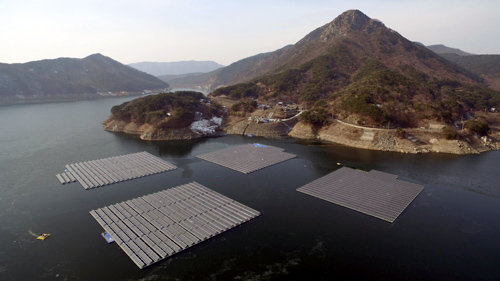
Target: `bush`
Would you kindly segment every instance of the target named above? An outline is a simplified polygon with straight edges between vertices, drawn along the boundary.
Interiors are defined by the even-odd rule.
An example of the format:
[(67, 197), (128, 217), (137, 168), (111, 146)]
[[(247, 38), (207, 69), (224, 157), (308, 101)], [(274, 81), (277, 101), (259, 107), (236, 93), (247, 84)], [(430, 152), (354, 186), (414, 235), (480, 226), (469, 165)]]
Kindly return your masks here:
[(327, 102), (323, 99), (319, 99), (321, 100), (317, 100), (314, 104), (314, 107), (325, 107), (327, 106)]
[(382, 110), (373, 103), (372, 96), (367, 92), (363, 92), (356, 95), (352, 95), (348, 97), (342, 102), (342, 106), (348, 111), (362, 115), (368, 117), (377, 122), (381, 122), (388, 121)]
[(247, 83), (242, 83), (230, 86), (219, 88), (212, 93), (211, 95), (216, 96), (225, 95), (229, 97), (234, 99), (251, 98), (255, 98), (259, 97), (260, 90), (259, 89), (255, 83), (251, 82)]
[(155, 123), (159, 121), (160, 121), (167, 116), (165, 110), (155, 110), (157, 111), (152, 111), (145, 114), (145, 122), (151, 124)]
[(310, 110), (305, 111), (299, 116), (299, 120), (313, 125), (317, 127), (320, 127), (325, 125), (329, 123), (329, 114), (327, 110), (323, 107), (317, 107)]
[(456, 140), (460, 138), (460, 136), (456, 130), (455, 128), (451, 127), (446, 127), (444, 130), (445, 138), (448, 140)]
[(272, 87), (275, 91), (283, 92), (296, 88), (296, 85), (302, 80), (302, 76), (301, 72), (297, 69), (290, 69), (282, 73), (269, 77), (266, 82), (270, 83)]
[(232, 105), (231, 107), (231, 111), (236, 112), (253, 112), (257, 107), (257, 101), (253, 100), (245, 100)]
[(471, 132), (472, 132), (478, 135), (483, 136), (487, 135), (490, 130), (490, 129), (487, 123), (477, 120), (469, 120), (465, 122), (465, 126), (464, 127)]

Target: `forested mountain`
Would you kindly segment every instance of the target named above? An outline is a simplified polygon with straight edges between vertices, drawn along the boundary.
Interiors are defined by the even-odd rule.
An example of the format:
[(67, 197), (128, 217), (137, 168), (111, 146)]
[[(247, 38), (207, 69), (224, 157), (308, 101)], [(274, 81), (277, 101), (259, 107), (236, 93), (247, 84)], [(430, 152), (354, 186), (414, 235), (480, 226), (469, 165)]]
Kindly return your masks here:
[(155, 77), (122, 64), (108, 57), (98, 54), (94, 54), (82, 59), (70, 58), (62, 58), (12, 64), (0, 64), (0, 103), (37, 101), (76, 98), (90, 98), (102, 95), (132, 93), (137, 93), (147, 90), (154, 90), (168, 88), (168, 84)]
[[(323, 117), (333, 115), (342, 118), (353, 118), (364, 124), (379, 125), (389, 124), (405, 127), (417, 127), (425, 120), (439, 120), (450, 122), (471, 111), (500, 104), (499, 93), (487, 88), (479, 76), (439, 56), (425, 47), (408, 40), (379, 21), (371, 19), (357, 9), (344, 12), (330, 23), (315, 30), (293, 45), (285, 47), (277, 51), (252, 57), (211, 73), (210, 88), (214, 88), (221, 84), (236, 84), (228, 87), (217, 89), (211, 96), (224, 95), (238, 100), (256, 99), (260, 102), (288, 101), (305, 105), (311, 109), (310, 115), (313, 120), (319, 115)], [(224, 80), (221, 74), (229, 71), (233, 72), (230, 80)], [(251, 63), (240, 69), (234, 67), (246, 61)]]
[(481, 76), (490, 88), (500, 91), (500, 55), (478, 55), (460, 56), (453, 53), (445, 53), (440, 55), (450, 61), (451, 61), (461, 67)]

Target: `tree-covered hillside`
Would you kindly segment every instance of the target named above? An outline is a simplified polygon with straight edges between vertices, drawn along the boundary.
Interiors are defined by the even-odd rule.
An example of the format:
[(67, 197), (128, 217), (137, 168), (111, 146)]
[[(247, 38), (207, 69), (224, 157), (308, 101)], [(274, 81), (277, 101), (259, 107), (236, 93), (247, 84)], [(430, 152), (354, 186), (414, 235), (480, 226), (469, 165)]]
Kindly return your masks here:
[(340, 119), (351, 118), (362, 124), (373, 126), (394, 127), (417, 127), (430, 120), (437, 120), (451, 123), (455, 120), (471, 115), (475, 111), (498, 106), (500, 102), (500, 93), (486, 87), (481, 77), (444, 59), (426, 48), (410, 41), (377, 21), (370, 19), (359, 11), (347, 11), (331, 23), (312, 32), (296, 44), (296, 53), (279, 65), (280, 72), (262, 75), (247, 82), (217, 89), (210, 95), (215, 96), (223, 95), (247, 103), (254, 99), (261, 103), (291, 102), (301, 104), (316, 112), (322, 112)]
[(111, 112), (114, 119), (141, 124), (147, 123), (155, 126), (159, 128), (182, 128), (187, 126), (195, 120), (197, 112), (201, 113), (205, 118), (215, 116), (221, 116), (223, 111), (221, 107), (212, 103), (207, 103), (204, 95), (198, 92), (182, 91), (173, 93), (163, 93), (140, 98), (112, 107)]

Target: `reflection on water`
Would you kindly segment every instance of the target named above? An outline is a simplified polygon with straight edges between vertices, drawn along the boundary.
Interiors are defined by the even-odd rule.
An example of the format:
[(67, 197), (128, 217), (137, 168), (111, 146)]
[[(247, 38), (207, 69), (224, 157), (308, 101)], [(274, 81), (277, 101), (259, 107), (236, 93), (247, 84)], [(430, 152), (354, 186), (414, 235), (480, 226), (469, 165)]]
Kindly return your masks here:
[[(479, 155), (459, 156), (440, 154), (413, 155), (363, 150), (285, 138), (276, 140), (230, 136), (189, 141), (147, 142), (134, 137), (102, 131), (101, 123), (107, 116), (111, 107), (127, 99), (103, 100), (5, 107), (0, 109), (0, 124), (0, 280), (208, 280), (268, 280), (272, 279), (301, 280), (499, 280), (500, 270), (497, 265), (500, 255), (500, 227), (498, 217), (500, 210), (499, 166), (500, 152), (490, 152)], [(89, 214), (90, 210), (185, 183), (195, 180), (262, 213), (260, 217), (143, 270), (139, 270), (117, 246), (106, 244), (99, 234), (102, 230)], [(299, 193), (297, 188), (338, 168), (337, 161), (346, 166), (367, 170), (376, 169), (400, 175), (402, 179), (425, 185), (424, 190), (393, 224)], [(178, 170), (86, 191), (77, 184), (60, 185), (55, 176), (66, 164), (129, 153), (147, 151), (177, 165)], [(200, 154), (231, 146), (251, 142), (256, 142), (278, 146), (298, 156), (294, 159), (247, 175), (195, 158)], [(32, 237), (43, 232), (52, 233), (51, 237), (43, 242)]]

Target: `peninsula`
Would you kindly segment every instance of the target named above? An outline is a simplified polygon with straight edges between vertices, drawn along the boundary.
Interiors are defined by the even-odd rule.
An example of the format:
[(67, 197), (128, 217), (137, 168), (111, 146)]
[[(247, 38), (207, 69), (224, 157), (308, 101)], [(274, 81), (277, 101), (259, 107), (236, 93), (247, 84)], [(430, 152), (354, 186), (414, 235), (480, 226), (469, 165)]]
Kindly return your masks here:
[(164, 93), (138, 98), (128, 102), (112, 107), (111, 111), (112, 115), (103, 122), (104, 129), (108, 131), (137, 135), (143, 140), (178, 140), (193, 139), (202, 137), (218, 135), (221, 131), (220, 127), (222, 122), (223, 107), (211, 102), (202, 94), (197, 92), (182, 91), (173, 93)]

